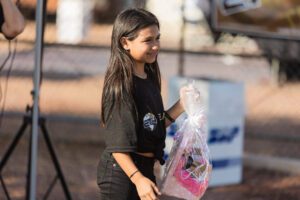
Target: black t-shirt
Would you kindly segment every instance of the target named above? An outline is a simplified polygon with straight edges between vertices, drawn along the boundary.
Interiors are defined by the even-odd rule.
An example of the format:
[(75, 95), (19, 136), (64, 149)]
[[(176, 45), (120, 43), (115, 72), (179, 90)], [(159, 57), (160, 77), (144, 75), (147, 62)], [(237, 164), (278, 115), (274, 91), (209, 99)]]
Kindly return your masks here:
[(118, 108), (116, 105), (113, 109), (112, 113), (109, 119), (107, 120), (104, 132), (106, 147), (106, 151), (109, 152), (135, 152), (137, 149), (137, 141), (136, 128), (134, 118), (132, 115), (132, 113), (125, 103)]
[(113, 109), (111, 118), (107, 122), (105, 131), (106, 151), (111, 152), (150, 152), (154, 153), (156, 159), (158, 159), (162, 165), (163, 163), (163, 150), (165, 146), (166, 130), (165, 125), (163, 101), (159, 89), (150, 78), (142, 79), (134, 76), (133, 80), (134, 86), (134, 99), (138, 113), (138, 119), (136, 120), (138, 124), (135, 123), (135, 119), (130, 110), (125, 104), (120, 107), (120, 113), (117, 108)]
[(2, 26), (4, 22), (4, 17), (2, 7), (0, 4), (0, 32), (2, 32)]

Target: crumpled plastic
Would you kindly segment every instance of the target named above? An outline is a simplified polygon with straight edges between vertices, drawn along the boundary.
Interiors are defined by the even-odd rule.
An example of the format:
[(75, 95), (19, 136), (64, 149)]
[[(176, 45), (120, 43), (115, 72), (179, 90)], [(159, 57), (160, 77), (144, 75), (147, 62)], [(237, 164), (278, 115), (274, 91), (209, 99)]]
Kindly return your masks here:
[(204, 194), (208, 186), (210, 176), (212, 167), (210, 159), (208, 145), (207, 146), (206, 118), (204, 114), (204, 106), (198, 89), (193, 84), (189, 84), (187, 89), (183, 90), (181, 97), (187, 116), (182, 125), (176, 133), (174, 137), (173, 145), (169, 156), (166, 162), (166, 165), (160, 189), (163, 195), (171, 196), (189, 200), (199, 200)]

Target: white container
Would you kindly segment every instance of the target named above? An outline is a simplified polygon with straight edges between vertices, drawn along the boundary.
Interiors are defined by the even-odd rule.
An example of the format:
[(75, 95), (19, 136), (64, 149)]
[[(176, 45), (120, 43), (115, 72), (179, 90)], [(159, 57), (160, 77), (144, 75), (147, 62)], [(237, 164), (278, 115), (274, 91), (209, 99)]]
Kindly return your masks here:
[(82, 41), (86, 35), (90, 24), (92, 13), (91, 14), (92, 8), (92, 0), (58, 0), (57, 17), (56, 21), (57, 27), (57, 38), (58, 42), (63, 43), (76, 44)]
[[(244, 128), (245, 111), (244, 98), (244, 85), (241, 83), (226, 81), (202, 79), (193, 79), (195, 82), (195, 86), (199, 89), (204, 102), (205, 110), (207, 118), (208, 144), (210, 152), (213, 168), (212, 174), (210, 182), (210, 186), (216, 186), (241, 183), (242, 177), (242, 164), (243, 150)], [(189, 78), (185, 77), (173, 77), (169, 82), (169, 105), (171, 105), (179, 99), (179, 89), (188, 82)], [(165, 150), (167, 157), (172, 145), (172, 136), (177, 126), (180, 126), (180, 119), (168, 129), (168, 131)], [(181, 118), (185, 118), (185, 114), (179, 118)]]

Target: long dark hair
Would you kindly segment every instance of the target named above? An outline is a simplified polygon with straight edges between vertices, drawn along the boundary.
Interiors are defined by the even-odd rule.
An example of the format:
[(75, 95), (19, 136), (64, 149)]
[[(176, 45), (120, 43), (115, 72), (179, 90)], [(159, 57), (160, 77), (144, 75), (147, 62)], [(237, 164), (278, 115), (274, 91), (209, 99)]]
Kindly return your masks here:
[[(132, 8), (122, 11), (117, 17), (114, 23), (111, 41), (111, 54), (107, 70), (105, 76), (102, 96), (101, 109), (101, 117), (102, 123), (104, 126), (110, 116), (111, 113), (116, 105), (120, 109), (121, 104), (127, 106), (135, 117), (137, 113), (133, 97), (133, 76), (134, 62), (129, 53), (123, 47), (121, 43), (121, 37), (127, 37), (131, 41), (135, 39), (138, 35), (138, 31), (152, 25), (157, 25), (159, 29), (159, 23), (155, 15), (143, 9), (137, 8)], [(145, 71), (150, 79), (155, 82), (159, 89), (161, 89), (161, 77), (157, 60), (153, 63), (145, 63)]]

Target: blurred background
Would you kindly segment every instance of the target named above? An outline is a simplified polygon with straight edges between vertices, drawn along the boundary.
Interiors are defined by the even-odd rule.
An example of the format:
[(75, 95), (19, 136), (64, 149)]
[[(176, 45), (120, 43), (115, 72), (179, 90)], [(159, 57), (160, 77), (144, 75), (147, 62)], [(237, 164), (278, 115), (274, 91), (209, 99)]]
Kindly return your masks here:
[[(217, 131), (217, 142), (210, 144), (215, 173), (212, 178), (222, 181), (213, 181), (203, 198), (216, 200), (267, 199), (275, 200), (300, 199), (300, 156), (299, 151), (300, 137), (299, 133), (300, 123), (300, 58), (300, 0), (271, 1), (267, 0), (240, 1), (220, 0), (47, 0), (46, 17), (44, 36), (44, 49), (39, 105), (41, 114), (46, 120), (46, 125), (72, 197), (79, 200), (99, 199), (96, 174), (99, 157), (104, 147), (103, 137), (99, 123), (102, 88), (104, 75), (109, 58), (112, 24), (117, 14), (122, 10), (129, 7), (142, 7), (154, 13), (161, 23), (161, 51), (158, 59), (162, 76), (162, 94), (165, 106), (169, 106), (175, 98), (171, 80), (176, 77), (186, 80), (193, 78), (209, 87), (203, 87), (209, 114), (213, 111), (216, 113), (209, 125), (218, 120), (225, 123), (211, 129)], [(32, 105), (32, 96), (36, 29), (35, 16), (37, 0), (20, 0), (20, 9), (26, 19), (26, 27), (23, 33), (10, 43), (0, 35), (0, 61), (4, 64), (0, 80), (1, 87), (0, 154), (1, 159), (20, 128), (28, 105)], [(28, 128), (16, 147), (1, 173), (11, 199), (24, 199), (26, 192), (26, 181), (30, 128)], [(37, 200), (43, 198), (56, 173), (43, 138), (39, 135), (38, 167), (37, 172), (38, 179)], [(61, 186), (58, 182), (54, 187), (48, 199), (65, 199)], [(238, 140), (225, 143), (222, 139), (232, 135), (231, 128), (238, 126)], [(0, 199), (7, 199), (3, 187), (0, 187)], [(226, 123), (226, 118), (233, 118), (238, 120)], [(226, 107), (232, 108), (230, 115), (226, 114)], [(226, 154), (227, 158), (220, 158), (220, 151)], [(169, 131), (170, 139), (174, 129), (174, 125)], [(11, 55), (8, 61), (4, 63), (10, 51)], [(209, 90), (212, 86), (216, 87), (215, 91)], [(233, 171), (225, 171), (233, 166)], [(242, 102), (237, 107), (235, 102)]]

